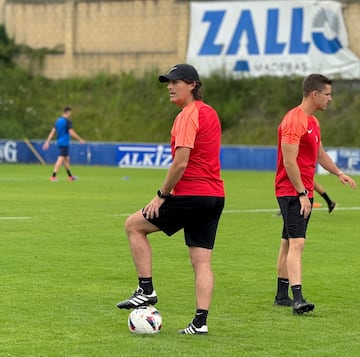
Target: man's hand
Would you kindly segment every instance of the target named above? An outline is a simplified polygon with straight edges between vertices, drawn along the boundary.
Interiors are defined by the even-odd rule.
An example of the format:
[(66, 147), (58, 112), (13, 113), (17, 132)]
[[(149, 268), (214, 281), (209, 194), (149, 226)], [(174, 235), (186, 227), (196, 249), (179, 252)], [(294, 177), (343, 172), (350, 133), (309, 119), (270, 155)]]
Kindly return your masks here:
[(146, 219), (152, 219), (155, 217), (159, 217), (159, 209), (161, 206), (165, 201), (165, 199), (158, 196), (156, 196), (144, 207), (143, 212), (144, 216), (145, 214)]
[(309, 216), (311, 212), (312, 206), (311, 208), (311, 203), (308, 197), (309, 196), (300, 196), (299, 198), (301, 207), (300, 211), (300, 215), (303, 215), (306, 220)]
[(357, 185), (355, 181), (349, 176), (342, 172), (338, 175), (338, 177), (340, 181), (343, 185), (347, 185), (351, 187), (353, 189), (357, 188)]

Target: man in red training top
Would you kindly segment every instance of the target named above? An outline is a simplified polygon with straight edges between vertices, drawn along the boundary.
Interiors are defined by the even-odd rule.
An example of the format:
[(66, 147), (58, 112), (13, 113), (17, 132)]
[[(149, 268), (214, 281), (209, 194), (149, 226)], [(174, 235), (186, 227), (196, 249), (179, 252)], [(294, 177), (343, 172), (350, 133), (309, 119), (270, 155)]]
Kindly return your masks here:
[[(332, 81), (321, 74), (311, 74), (303, 81), (303, 99), (300, 105), (290, 110), (283, 119), (278, 128), (278, 152), (275, 185), (276, 196), (279, 204), (283, 221), (283, 231), (277, 265), (278, 281), (277, 294), (275, 298), (275, 304), (285, 306), (293, 306), (293, 312), (299, 314), (311, 311), (315, 308), (314, 304), (306, 301), (302, 294), (302, 254), (305, 242), (306, 232), (312, 209), (314, 186), (314, 176), (317, 163), (332, 174), (336, 175), (342, 184), (355, 188), (356, 184), (354, 180), (342, 172), (331, 159), (322, 146), (319, 122), (314, 115), (317, 110), (325, 110), (331, 101)], [(294, 300), (290, 299), (287, 291), (290, 284)]]
[(152, 257), (150, 244), (146, 235), (154, 232), (162, 231), (169, 236), (182, 229), (184, 230), (185, 242), (188, 247), (190, 259), (195, 275), (196, 310), (194, 318), (187, 327), (178, 332), (182, 334), (208, 334), (207, 316), (211, 301), (214, 281), (211, 265), (211, 258), (218, 224), (224, 205), (224, 188), (220, 173), (221, 124), (216, 111), (202, 101), (201, 84), (198, 73), (194, 67), (187, 64), (178, 64), (170, 69), (168, 73), (159, 77), (159, 82), (166, 83), (171, 102), (181, 109), (174, 122), (171, 132), (172, 163), (164, 181), (154, 198), (142, 209), (132, 215), (126, 220), (125, 227), (132, 255), (139, 279), (138, 288), (130, 298), (117, 304), (120, 309), (136, 308), (140, 306), (154, 305), (157, 301), (157, 296), (152, 284)]

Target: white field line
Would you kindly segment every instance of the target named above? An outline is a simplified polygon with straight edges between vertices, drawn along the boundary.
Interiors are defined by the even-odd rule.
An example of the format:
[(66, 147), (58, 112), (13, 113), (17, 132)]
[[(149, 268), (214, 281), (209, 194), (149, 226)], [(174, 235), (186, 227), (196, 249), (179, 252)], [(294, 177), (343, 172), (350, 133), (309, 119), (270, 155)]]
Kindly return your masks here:
[[(277, 212), (281, 209), (248, 209), (244, 210), (224, 210), (223, 213), (231, 213), (229, 214), (238, 213), (254, 213), (273, 212)], [(336, 206), (333, 212), (342, 210), (343, 211), (349, 211), (356, 210), (360, 210), (360, 207), (338, 207)], [(312, 212), (313, 211), (328, 211), (328, 208), (326, 207), (322, 207), (324, 208), (313, 208)]]
[[(225, 214), (229, 214), (250, 213), (266, 213), (279, 212), (279, 208), (275, 209), (254, 209), (234, 210), (223, 210), (224, 215)], [(353, 211), (360, 210), (360, 207), (339, 207), (337, 205), (333, 212), (342, 210), (343, 211)], [(328, 207), (324, 208), (314, 208), (313, 211), (328, 211)], [(128, 216), (132, 214), (130, 213), (121, 213), (123, 214), (113, 215), (117, 217)]]
[(0, 220), (24, 220), (33, 218), (31, 217), (23, 217), (17, 216), (19, 217), (13, 216), (14, 217), (8, 216), (9, 217), (4, 216), (0, 216)]

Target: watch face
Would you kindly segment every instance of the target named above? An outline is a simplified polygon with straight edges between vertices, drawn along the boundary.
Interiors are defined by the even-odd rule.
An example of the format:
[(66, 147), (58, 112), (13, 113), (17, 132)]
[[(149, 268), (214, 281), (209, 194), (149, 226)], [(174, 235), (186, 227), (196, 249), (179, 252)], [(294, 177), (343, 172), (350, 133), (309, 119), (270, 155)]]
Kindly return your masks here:
[(161, 198), (165, 199), (169, 197), (170, 196), (170, 192), (169, 194), (163, 194), (159, 189), (157, 192), (157, 195)]

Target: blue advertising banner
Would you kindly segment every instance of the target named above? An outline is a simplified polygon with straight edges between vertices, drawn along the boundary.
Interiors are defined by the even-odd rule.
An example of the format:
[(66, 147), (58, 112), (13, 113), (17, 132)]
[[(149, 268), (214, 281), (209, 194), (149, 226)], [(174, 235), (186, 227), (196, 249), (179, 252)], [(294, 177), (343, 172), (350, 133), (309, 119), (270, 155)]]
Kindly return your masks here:
[[(168, 168), (172, 162), (170, 145), (164, 144), (124, 143), (112, 143), (90, 142), (83, 144), (74, 141), (70, 147), (71, 163), (79, 165), (97, 165), (136, 168)], [(229, 170), (275, 171), (276, 165), (276, 147), (223, 145), (220, 152), (222, 169)], [(43, 141), (33, 141), (29, 142), (12, 140), (0, 140), (0, 163), (39, 163), (54, 164), (57, 158), (58, 150), (56, 143), (52, 142), (47, 152), (42, 150)], [(342, 171), (353, 174), (360, 174), (360, 148), (331, 148), (326, 150)], [(326, 172), (318, 166), (318, 174)]]
[(240, 146), (223, 146), (221, 150), (221, 161), (222, 169), (237, 170), (242, 167), (246, 168), (246, 170), (258, 170), (275, 171), (276, 167), (276, 162), (277, 152), (276, 147), (262, 147)]
[(162, 168), (166, 168), (171, 164), (172, 158), (170, 145), (144, 144), (124, 144), (118, 146), (117, 158), (118, 166), (121, 167)]

